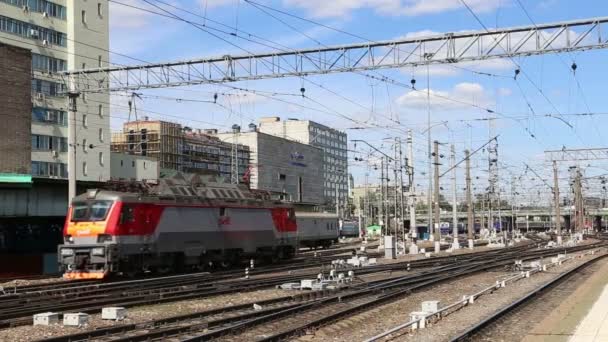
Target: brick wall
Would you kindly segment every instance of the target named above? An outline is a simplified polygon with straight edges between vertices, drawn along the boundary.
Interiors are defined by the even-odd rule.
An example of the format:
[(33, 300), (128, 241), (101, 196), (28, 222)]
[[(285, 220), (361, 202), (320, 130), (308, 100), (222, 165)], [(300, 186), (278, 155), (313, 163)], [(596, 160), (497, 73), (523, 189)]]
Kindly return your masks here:
[(31, 170), (31, 115), (32, 110), (31, 93), (31, 51), (7, 45), (0, 44), (0, 173), (11, 173), (30, 174)]

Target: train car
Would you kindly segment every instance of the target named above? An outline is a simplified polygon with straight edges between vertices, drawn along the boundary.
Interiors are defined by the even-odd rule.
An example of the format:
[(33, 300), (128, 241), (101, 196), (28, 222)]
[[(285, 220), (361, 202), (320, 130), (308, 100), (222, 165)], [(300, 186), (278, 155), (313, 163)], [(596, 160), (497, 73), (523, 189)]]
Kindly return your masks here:
[(337, 214), (313, 212), (296, 212), (297, 232), (297, 237), (299, 246), (304, 247), (316, 248), (319, 247), (328, 247), (338, 242), (339, 234), (339, 222)]
[(358, 237), (359, 235), (359, 223), (355, 221), (344, 221), (341, 228), (340, 232), (340, 236), (347, 237)]
[(203, 267), (220, 264), (225, 266), (249, 257), (279, 259), (292, 257), (297, 249), (297, 226), (294, 208), (288, 203), (272, 200), (267, 193), (251, 190), (245, 185), (228, 184), (213, 176), (186, 176), (178, 174), (172, 178), (160, 181), (158, 185), (144, 187), (136, 191), (126, 191), (90, 190), (74, 198), (68, 212), (64, 228), (64, 243), (58, 247), (59, 266), (67, 279), (101, 279), (112, 273), (134, 273), (144, 271), (181, 270), (187, 267)]

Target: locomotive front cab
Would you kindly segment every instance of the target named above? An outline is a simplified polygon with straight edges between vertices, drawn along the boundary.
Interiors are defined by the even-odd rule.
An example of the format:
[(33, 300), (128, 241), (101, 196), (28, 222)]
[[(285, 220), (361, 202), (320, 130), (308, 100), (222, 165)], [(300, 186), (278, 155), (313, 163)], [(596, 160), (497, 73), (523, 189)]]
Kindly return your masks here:
[(64, 273), (64, 277), (70, 279), (102, 279), (110, 272), (114, 243), (112, 235), (107, 233), (115, 225), (118, 218), (120, 209), (117, 201), (111, 198), (102, 198), (105, 196), (97, 196), (98, 190), (90, 190), (85, 194), (75, 197), (69, 209), (64, 228), (64, 244), (58, 246), (59, 267)]

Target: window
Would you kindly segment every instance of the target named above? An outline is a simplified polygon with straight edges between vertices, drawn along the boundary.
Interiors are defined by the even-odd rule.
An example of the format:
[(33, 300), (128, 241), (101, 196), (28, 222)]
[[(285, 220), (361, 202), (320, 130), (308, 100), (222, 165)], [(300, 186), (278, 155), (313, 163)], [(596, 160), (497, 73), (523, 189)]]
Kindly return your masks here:
[(286, 175), (284, 174), (280, 174), (279, 173), (278, 178), (280, 181), (285, 181), (286, 179)]
[(83, 114), (82, 121), (82, 126), (85, 128), (87, 128), (88, 124), (87, 114)]
[(67, 165), (63, 163), (45, 162), (36, 161), (32, 161), (32, 176), (37, 177), (56, 177), (67, 178)]
[(103, 106), (104, 105), (100, 104), (98, 106), (98, 115), (101, 117), (103, 117)]
[(99, 141), (102, 142), (104, 141), (104, 137), (103, 128), (99, 128)]
[(32, 87), (32, 92), (36, 93), (40, 93), (49, 96), (61, 96), (65, 92), (65, 88), (64, 84), (42, 80), (36, 79), (32, 79), (31, 83)]
[(135, 161), (132, 161), (132, 167), (135, 167)]
[(85, 176), (89, 175), (88, 174), (88, 169), (87, 164), (88, 163), (84, 162), (82, 164), (82, 174)]
[(99, 161), (99, 163), (102, 167), (104, 164), (104, 159), (103, 152), (99, 152), (99, 157), (98, 155)]
[(102, 56), (100, 55), (98, 55), (98, 67), (102, 67)]
[(121, 211), (120, 219), (120, 223), (134, 222), (135, 220), (133, 207), (132, 207), (128, 205), (124, 205)]
[(65, 60), (42, 55), (33, 53), (32, 56), (32, 69), (36, 71), (47, 72), (49, 73), (53, 72), (53, 73), (67, 70), (67, 61)]
[(99, 17), (102, 17), (102, 5), (103, 4), (99, 3), (97, 5), (97, 12)]
[(34, 134), (31, 138), (31, 147), (33, 150), (50, 151), (54, 150), (61, 152), (67, 152), (67, 139), (63, 137), (50, 136), (44, 135), (38, 135)]
[(81, 20), (84, 25), (86, 25), (86, 12), (87, 11), (83, 10), (81, 12)]
[(48, 124), (55, 124), (63, 126), (67, 126), (67, 112), (63, 111), (40, 107), (34, 107), (32, 110), (32, 121)]
[(121, 167), (123, 167), (124, 163), (122, 159), (120, 162)]
[(143, 164), (143, 168), (146, 169), (147, 169), (146, 163), (144, 160)]
[(72, 205), (72, 214), (71, 221), (103, 221), (107, 216), (113, 203), (112, 201), (92, 201), (90, 202), (77, 202)]
[[(11, 18), (3, 16), (0, 16), (0, 31), (7, 32), (16, 35), (40, 41), (45, 41), (52, 45), (67, 46), (66, 42), (67, 38), (66, 34), (49, 29)], [(4, 2), (7, 0), (0, 0)]]
[(56, 4), (46, 0), (0, 0), (0, 2), (7, 3), (14, 6), (21, 7), (27, 6), (28, 11), (42, 13), (46, 13), (48, 16), (65, 20), (66, 18), (66, 9), (64, 6)]

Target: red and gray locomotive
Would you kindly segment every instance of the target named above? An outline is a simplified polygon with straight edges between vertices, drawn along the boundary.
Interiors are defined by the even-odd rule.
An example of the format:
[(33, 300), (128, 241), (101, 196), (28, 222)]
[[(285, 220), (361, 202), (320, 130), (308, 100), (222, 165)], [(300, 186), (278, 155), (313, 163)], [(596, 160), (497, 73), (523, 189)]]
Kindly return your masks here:
[(64, 228), (64, 243), (58, 247), (59, 265), (67, 279), (101, 279), (112, 273), (134, 273), (142, 271), (179, 271), (188, 268), (202, 268), (212, 265), (227, 266), (249, 258), (286, 259), (293, 257), (299, 245), (312, 246), (325, 246), (338, 239), (338, 221), (335, 215), (316, 213), (306, 213), (297, 218), (295, 209), (291, 203), (272, 199), (269, 193), (250, 189), (246, 185), (227, 184), (220, 177), (178, 174), (172, 178), (160, 180), (158, 184), (141, 187), (138, 191), (116, 191), (93, 189), (74, 198), (68, 212)]

